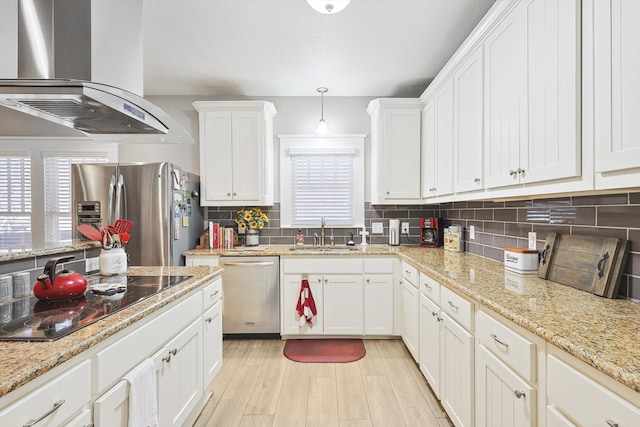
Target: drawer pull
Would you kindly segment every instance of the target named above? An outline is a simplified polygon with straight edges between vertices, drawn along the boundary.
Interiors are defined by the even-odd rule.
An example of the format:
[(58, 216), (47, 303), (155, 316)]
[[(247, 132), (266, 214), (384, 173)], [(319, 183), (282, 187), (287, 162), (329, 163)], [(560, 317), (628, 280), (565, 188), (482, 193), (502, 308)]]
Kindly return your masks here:
[(605, 420), (608, 426), (613, 427), (619, 427), (619, 424), (613, 420), (609, 419), (607, 419)]
[(526, 394), (523, 392), (519, 390), (515, 390), (514, 393), (517, 399), (519, 399), (523, 397), (526, 397)]
[(458, 310), (459, 308), (458, 306), (454, 305), (452, 301), (449, 300), (448, 303), (454, 310)]
[(175, 348), (168, 352), (167, 356), (163, 357), (162, 360), (163, 361), (168, 363), (171, 361), (171, 357), (176, 355), (177, 353), (177, 349)]
[(405, 272), (406, 274), (411, 276), (411, 272), (409, 270), (405, 270)]
[(53, 404), (53, 407), (47, 412), (38, 418), (29, 420), (28, 422), (23, 425), (23, 427), (31, 427), (38, 423), (59, 409), (65, 402), (65, 400), (59, 400)]
[(491, 336), (496, 342), (504, 346), (504, 347), (508, 347), (509, 346), (508, 343), (506, 343), (500, 340), (497, 336), (497, 335), (492, 333)]
[(210, 298), (212, 298), (216, 297), (219, 292), (219, 290), (216, 290), (214, 293), (210, 294)]
[(425, 283), (424, 286), (430, 291), (432, 290), (432, 286), (428, 285), (430, 284)]
[(212, 317), (209, 317), (204, 320), (208, 323), (211, 323), (212, 321)]

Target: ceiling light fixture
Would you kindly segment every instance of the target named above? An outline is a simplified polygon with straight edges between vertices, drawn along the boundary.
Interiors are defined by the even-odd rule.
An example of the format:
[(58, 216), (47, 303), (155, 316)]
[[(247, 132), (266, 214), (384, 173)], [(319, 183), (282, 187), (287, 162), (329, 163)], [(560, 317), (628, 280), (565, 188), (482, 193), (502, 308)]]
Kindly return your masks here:
[(324, 14), (335, 14), (343, 10), (350, 2), (350, 0), (306, 0), (312, 8), (317, 11)]
[(321, 118), (319, 122), (315, 131), (315, 133), (324, 134), (330, 133), (329, 132), (329, 131), (326, 123), (323, 116), (323, 97), (326, 92), (328, 92), (328, 88), (324, 87), (320, 87), (316, 89), (321, 95)]

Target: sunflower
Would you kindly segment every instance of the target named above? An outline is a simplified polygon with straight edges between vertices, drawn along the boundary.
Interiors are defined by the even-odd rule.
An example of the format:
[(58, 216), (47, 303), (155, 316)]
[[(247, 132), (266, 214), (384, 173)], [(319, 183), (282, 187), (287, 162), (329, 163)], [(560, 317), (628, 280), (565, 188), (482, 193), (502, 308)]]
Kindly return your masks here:
[(238, 226), (238, 231), (245, 231), (248, 229), (262, 229), (269, 220), (267, 215), (258, 208), (251, 208), (247, 209), (244, 209), (237, 211), (235, 221)]

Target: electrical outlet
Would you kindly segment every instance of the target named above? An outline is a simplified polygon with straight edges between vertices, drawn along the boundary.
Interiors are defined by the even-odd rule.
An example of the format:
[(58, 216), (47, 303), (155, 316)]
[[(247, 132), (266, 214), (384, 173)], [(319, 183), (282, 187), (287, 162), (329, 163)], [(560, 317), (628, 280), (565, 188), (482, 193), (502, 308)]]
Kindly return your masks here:
[(93, 257), (91, 258), (86, 258), (85, 261), (85, 272), (91, 272), (99, 270), (99, 257)]
[(373, 223), (372, 224), (372, 233), (375, 234), (383, 234), (383, 223), (379, 222), (375, 222)]
[(401, 233), (405, 234), (409, 234), (409, 223), (407, 222), (402, 222), (401, 225)]
[(528, 248), (531, 249), (537, 249), (537, 241), (536, 243), (537, 237), (537, 233), (535, 232), (528, 232)]
[(469, 228), (469, 239), (471, 240), (475, 240), (475, 227), (474, 225), (470, 225)]

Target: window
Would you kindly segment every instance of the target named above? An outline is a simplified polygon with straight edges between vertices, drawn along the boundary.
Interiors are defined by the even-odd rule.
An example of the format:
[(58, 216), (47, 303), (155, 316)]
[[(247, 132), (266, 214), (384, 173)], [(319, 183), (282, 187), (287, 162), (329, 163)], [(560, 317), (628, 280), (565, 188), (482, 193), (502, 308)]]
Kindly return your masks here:
[(71, 163), (107, 162), (107, 153), (43, 153), (45, 173), (45, 229), (46, 241), (70, 241), (73, 235), (72, 228), (71, 205), (72, 201), (71, 186)]
[(281, 227), (319, 227), (321, 218), (325, 218), (326, 225), (332, 227), (361, 227), (364, 222), (364, 174), (363, 159), (364, 137), (360, 135), (320, 136), (280, 136), (281, 186)]
[(29, 153), (25, 152), (19, 153), (6, 153), (0, 153), (0, 247), (15, 246), (31, 246), (31, 163)]

